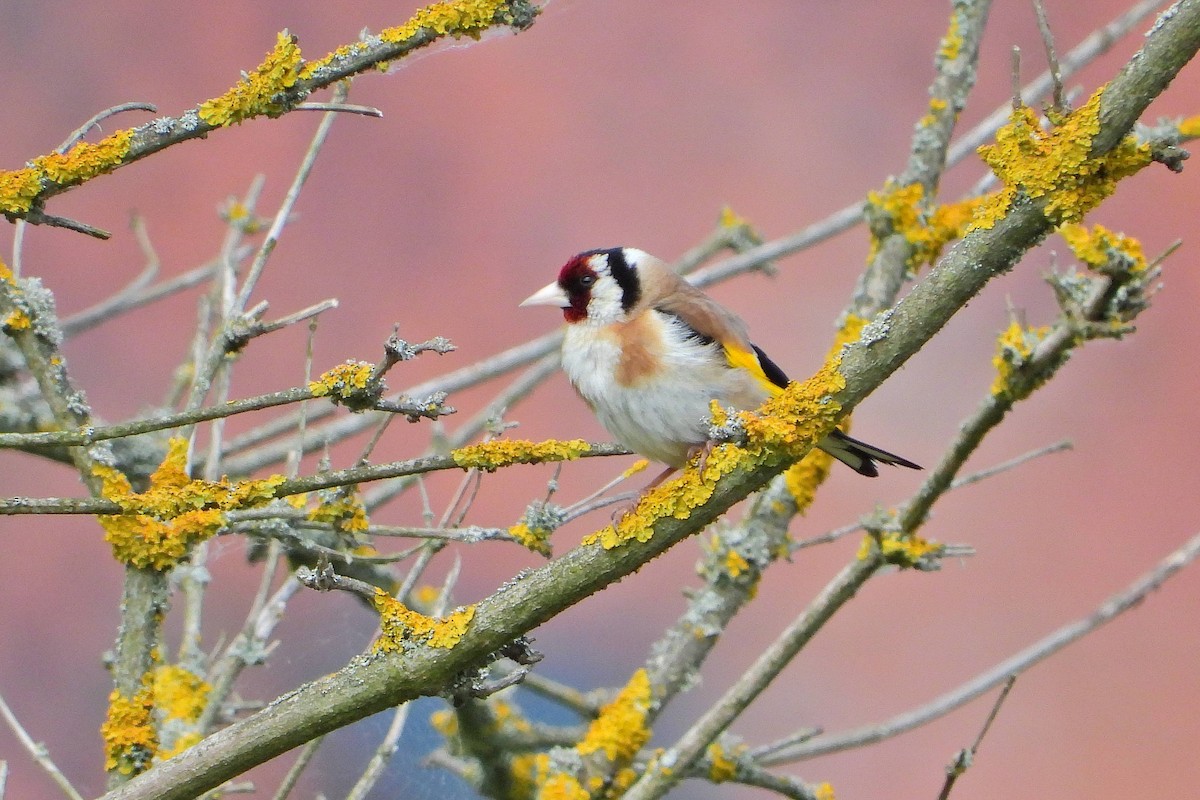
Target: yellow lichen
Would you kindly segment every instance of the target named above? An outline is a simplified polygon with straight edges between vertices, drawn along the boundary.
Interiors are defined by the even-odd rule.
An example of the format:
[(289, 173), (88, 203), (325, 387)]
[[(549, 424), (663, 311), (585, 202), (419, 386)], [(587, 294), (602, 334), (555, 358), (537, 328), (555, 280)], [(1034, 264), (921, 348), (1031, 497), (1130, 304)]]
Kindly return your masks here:
[[(911, 253), (907, 261), (908, 268), (914, 270), (922, 265), (934, 263), (948, 243), (963, 236), (983, 198), (973, 198), (955, 203), (938, 206), (927, 212), (924, 207), (924, 187), (918, 183), (899, 186), (889, 180), (880, 192), (868, 192), (868, 203), (878, 214), (882, 214), (889, 221), (888, 232), (903, 236), (911, 246)], [(867, 261), (872, 262), (877, 256), (881, 241), (873, 234)]]
[(737, 748), (731, 758), (719, 742), (714, 742), (707, 747), (707, 754), (710, 764), (708, 779), (714, 783), (722, 783), (734, 779), (737, 773), (737, 757), (745, 748), (744, 746)]
[(285, 31), (278, 34), (275, 47), (258, 67), (221, 96), (203, 102), (198, 109), (200, 119), (212, 126), (229, 126), (259, 115), (275, 117), (287, 111), (291, 104), (284, 99), (299, 79), (303, 61), (296, 39)]
[(201, 741), (204, 737), (198, 732), (192, 731), (183, 734), (177, 738), (171, 746), (162, 748), (156, 753), (156, 759), (160, 762), (171, 758), (183, 752)]
[(921, 255), (922, 263), (934, 264), (944, 247), (952, 241), (962, 238), (971, 223), (976, 212), (983, 202), (984, 197), (975, 197), (957, 202), (937, 206), (930, 215), (926, 228), (920, 239)]
[(308, 384), (308, 388), (315, 397), (330, 396), (343, 399), (349, 399), (365, 391), (370, 384), (375, 365), (364, 361), (349, 360), (325, 372), (316, 380)]
[(128, 154), (132, 138), (132, 130), (120, 130), (96, 143), (79, 142), (64, 154), (54, 153), (33, 159), (32, 166), (40, 171), (43, 176), (59, 185), (74, 185), (111, 171), (121, 164)]
[(542, 527), (532, 528), (525, 522), (520, 522), (508, 528), (508, 533), (518, 543), (532, 551), (547, 557), (552, 556), (552, 550), (549, 543), (549, 537), (553, 533), (552, 529)]
[(433, 712), (430, 716), (430, 724), (434, 729), (445, 737), (449, 738), (458, 734), (458, 718), (454, 713), (448, 710), (443, 709)]
[(731, 206), (726, 205), (722, 208), (719, 219), (719, 225), (724, 228), (736, 228), (744, 226), (748, 224), (747, 220), (739, 214), (734, 211)]
[(997, 373), (991, 389), (992, 395), (998, 397), (1007, 396), (1013, 399), (1020, 399), (1028, 394), (1034, 387), (1025, 387), (1018, 390), (1013, 381), (1018, 369), (1024, 365), (1033, 353), (1034, 349), (1050, 331), (1047, 325), (1035, 328), (1024, 327), (1018, 322), (1014, 320), (998, 339), (996, 354), (993, 358), (993, 364)]
[(31, 326), (31, 321), (27, 314), (21, 309), (16, 309), (10, 313), (0, 326), (10, 331), (15, 331), (28, 330)]
[(1185, 139), (1192, 139), (1200, 137), (1200, 115), (1196, 115), (1180, 120), (1178, 127), (1179, 135)]
[(380, 635), (373, 647), (375, 653), (399, 652), (409, 645), (424, 645), (435, 648), (449, 649), (455, 646), (465, 633), (474, 615), (475, 606), (460, 608), (448, 616), (440, 619), (426, 616), (408, 608), (400, 601), (381, 589), (376, 588), (373, 604), (380, 615)]
[(259, 232), (264, 224), (264, 220), (254, 214), (250, 208), (235, 198), (231, 198), (217, 210), (222, 220), (243, 234), (252, 235)]
[(18, 170), (0, 172), (0, 212), (18, 214), (28, 212), (32, 206), (33, 201), (40, 193), (42, 189), (42, 174), (40, 170), (32, 167), (28, 167)]
[(731, 549), (727, 551), (724, 561), (724, 566), (730, 577), (735, 579), (744, 573), (748, 572), (750, 568), (749, 562), (739, 553), (735, 550)]
[(469, 446), (453, 450), (450, 454), (456, 465), (464, 469), (475, 468), (490, 472), (509, 465), (573, 460), (590, 451), (590, 444), (580, 439), (564, 441), (550, 440), (537, 443), (525, 440), (512, 440), (499, 439)]
[(494, 717), (494, 723), (497, 729), (503, 729), (525, 733), (533, 731), (532, 725), (512, 704), (502, 699), (493, 699), (489, 704)]
[[(433, 4), (418, 10), (405, 24), (387, 28), (380, 32), (378, 39), (383, 42), (400, 46), (407, 51), (427, 45), (444, 36), (455, 38), (466, 36), (477, 40), (485, 30), (496, 24), (512, 24), (516, 16), (508, 9), (510, 0), (450, 0)], [(341, 46), (321, 59), (303, 65), (300, 70), (300, 77), (309, 78), (333, 64), (359, 55), (369, 47), (366, 43), (361, 42)], [(372, 64), (364, 64), (360, 69), (372, 66), (381, 71), (387, 71), (389, 64), (385, 60)]]
[[(813, 502), (817, 489), (828, 476), (834, 458), (820, 449), (814, 448), (803, 458), (787, 470), (784, 474), (785, 483), (794, 501), (796, 513), (804, 514)], [(827, 355), (828, 359), (840, 358), (843, 347), (860, 339), (863, 328), (869, 321), (859, 315), (848, 314), (842, 322)], [(850, 422), (848, 417), (842, 420), (838, 427), (844, 431), (848, 431)]]
[(408, 42), (424, 28), (438, 37), (448, 35), (457, 38), (463, 36), (477, 38), (484, 30), (492, 25), (498, 12), (507, 4), (506, 0), (453, 0), (432, 4), (417, 11), (411, 19), (402, 25), (384, 29), (380, 34), (381, 39), (388, 42)]
[(316, 506), (308, 512), (307, 516), (310, 520), (330, 524), (337, 530), (349, 533), (365, 532), (369, 527), (369, 522), (363, 502), (357, 492), (357, 487), (340, 487), (325, 495)]
[(945, 545), (918, 537), (914, 534), (905, 535), (889, 531), (874, 535), (868, 534), (863, 540), (856, 556), (861, 560), (868, 559), (877, 548), (880, 555), (886, 563), (908, 568), (919, 566), (928, 562), (931, 557), (935, 557), (943, 551)]
[(614, 764), (624, 765), (630, 763), (652, 735), (646, 724), (652, 698), (651, 686), (648, 674), (645, 669), (639, 669), (611, 703), (604, 706), (595, 720), (590, 724), (587, 732), (577, 748), (581, 755), (603, 752), (607, 759)]
[(538, 790), (539, 761), (548, 760), (545, 753), (524, 752), (515, 754), (510, 758), (511, 790), (508, 796), (514, 798), (535, 798)]
[(823, 782), (817, 786), (815, 792), (816, 800), (837, 800), (832, 786), (827, 782)]
[(109, 771), (116, 770), (125, 775), (137, 774), (149, 767), (157, 748), (158, 742), (152, 718), (153, 706), (153, 692), (147, 687), (135, 693), (133, 697), (126, 697), (116, 690), (109, 695), (109, 705), (106, 718), (100, 729), (105, 751), (105, 769)]
[(422, 584), (415, 589), (412, 596), (413, 601), (419, 606), (430, 607), (440, 599), (442, 592), (441, 588), (428, 584)]
[(735, 212), (730, 206), (726, 205), (721, 210), (718, 224), (727, 233), (728, 241), (732, 243), (744, 244), (748, 243), (759, 244), (764, 240), (761, 235), (746, 218)]
[(536, 800), (590, 800), (591, 794), (572, 776), (560, 772), (556, 772), (545, 779), (539, 786)]
[(627, 479), (643, 471), (649, 467), (650, 460), (642, 458), (644, 459), (639, 459), (622, 473), (622, 478)]
[(1064, 225), (1059, 232), (1078, 258), (1094, 269), (1102, 269), (1116, 261), (1122, 261), (1128, 271), (1134, 273), (1144, 272), (1147, 268), (1147, 262), (1140, 241), (1132, 237), (1128, 237), (1121, 233), (1112, 231), (1099, 224), (1093, 226), (1091, 230), (1082, 225)]
[(938, 97), (932, 97), (929, 103), (929, 112), (922, 116), (918, 122), (918, 126), (927, 128), (935, 124), (938, 120), (940, 113), (946, 109), (948, 104), (946, 100)]
[(959, 56), (963, 43), (958, 8), (952, 14), (947, 32), (940, 42), (937, 58), (943, 61), (952, 61)]
[(200, 717), (206, 705), (211, 686), (199, 676), (181, 666), (167, 664), (158, 666), (154, 671), (152, 681), (154, 705), (166, 720), (179, 720), (185, 722), (196, 722)]
[(21, 170), (0, 172), (0, 212), (18, 214), (27, 213), (43, 189), (43, 180), (62, 186), (74, 185), (111, 171), (123, 163), (129, 153), (133, 135), (132, 130), (120, 130), (96, 143), (79, 142), (65, 153), (53, 153), (37, 157)]
[(1150, 163), (1151, 153), (1148, 144), (1138, 144), (1133, 137), (1127, 136), (1101, 158), (1091, 155), (1092, 141), (1100, 129), (1099, 114), (1105, 87), (1101, 87), (1079, 109), (1057, 118), (1049, 130), (1043, 130), (1034, 111), (1027, 107), (1014, 109), (1010, 123), (998, 130), (994, 144), (980, 147), (979, 153), (1005, 187), (989, 196), (975, 216), (972, 227), (989, 228), (1006, 213), (1019, 194), (1034, 199), (1045, 198), (1045, 214), (1056, 225), (1078, 221), (1115, 189), (1116, 183)]
[(117, 559), (132, 566), (163, 571), (171, 569), (190, 553), (193, 546), (217, 533), (225, 525), (225, 511), (260, 506), (274, 499), (274, 489), (285, 480), (281, 475), (265, 479), (237, 482), (192, 480), (187, 477), (187, 440), (177, 437), (170, 440), (166, 457), (151, 477), (149, 489), (142, 493), (134, 493), (126, 476), (114, 467), (97, 464), (92, 471), (102, 482), (102, 496), (121, 507), (123, 513), (99, 516), (99, 521)]

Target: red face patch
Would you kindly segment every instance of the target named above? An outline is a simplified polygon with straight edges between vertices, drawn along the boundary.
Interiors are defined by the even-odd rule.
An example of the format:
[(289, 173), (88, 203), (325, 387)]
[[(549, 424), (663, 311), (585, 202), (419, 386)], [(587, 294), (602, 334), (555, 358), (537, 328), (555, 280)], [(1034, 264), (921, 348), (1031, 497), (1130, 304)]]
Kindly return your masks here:
[(579, 255), (568, 261), (561, 271), (557, 282), (567, 295), (571, 305), (564, 309), (564, 317), (567, 322), (577, 322), (587, 317), (587, 307), (591, 299), (591, 289), (598, 277), (589, 264), (589, 256)]

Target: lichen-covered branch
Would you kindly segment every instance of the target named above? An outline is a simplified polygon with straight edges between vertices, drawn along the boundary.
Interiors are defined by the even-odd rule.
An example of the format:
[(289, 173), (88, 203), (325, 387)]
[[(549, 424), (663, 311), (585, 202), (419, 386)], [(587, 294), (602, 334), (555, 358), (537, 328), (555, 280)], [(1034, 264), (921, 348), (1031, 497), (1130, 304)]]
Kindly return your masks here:
[[(298, 107), (311, 93), (370, 69), (377, 69), (444, 38), (478, 38), (493, 27), (520, 31), (530, 27), (541, 9), (530, 0), (449, 0), (424, 7), (409, 21), (340, 48), (315, 62), (303, 59), (297, 38), (286, 31), (279, 33), (275, 45), (264, 61), (225, 93), (205, 101), (176, 117), (161, 117), (132, 129), (120, 130), (95, 143), (79, 142), (65, 152), (36, 157), (23, 169), (0, 173), (0, 211), (11, 220), (24, 219), (33, 222), (63, 221), (41, 213), (47, 200), (83, 183), (186, 140), (202, 138), (219, 129), (262, 116), (275, 118)], [(107, 235), (92, 228), (93, 235)]]

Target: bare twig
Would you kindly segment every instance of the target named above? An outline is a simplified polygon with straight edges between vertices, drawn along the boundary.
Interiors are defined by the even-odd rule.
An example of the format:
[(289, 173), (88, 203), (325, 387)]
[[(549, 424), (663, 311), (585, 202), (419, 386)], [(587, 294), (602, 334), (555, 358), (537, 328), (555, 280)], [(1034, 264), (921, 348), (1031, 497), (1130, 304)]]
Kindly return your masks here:
[(339, 575), (326, 563), (316, 569), (301, 567), (295, 572), (295, 577), (300, 583), (309, 588), (324, 592), (331, 591), (344, 591), (355, 595), (368, 602), (372, 602), (376, 593), (376, 587), (371, 584), (346, 576)]
[(1011, 49), (1011, 79), (1012, 91), (1011, 106), (1014, 111), (1020, 109), (1024, 104), (1021, 91), (1021, 81), (1020, 77), (1021, 55), (1019, 46), (1013, 45)]
[[(947, 490), (953, 490), (971, 485), (1018, 467), (1034, 459), (1047, 455), (1071, 449), (1072, 445), (1069, 441), (1064, 440), (1026, 453), (1001, 463), (953, 480)], [(854, 523), (840, 527), (819, 536), (793, 542), (788, 546), (791, 552), (817, 545), (830, 543), (852, 533), (864, 530), (865, 526), (863, 519)]]
[(22, 218), (29, 224), (36, 225), (43, 225), (71, 230), (105, 241), (113, 236), (110, 232), (83, 222), (64, 217), (47, 214), (39, 207), (34, 206)]
[(323, 735), (313, 739), (305, 744), (294, 763), (289, 769), (276, 792), (273, 796), (273, 800), (285, 800), (295, 786), (304, 770), (312, 760), (324, 739)]
[(136, 110), (145, 111), (152, 113), (157, 113), (157, 107), (150, 103), (133, 101), (117, 105), (99, 112), (72, 133), (56, 150), (60, 154), (64, 153), (87, 135), (93, 127), (98, 127), (100, 122), (119, 113)]
[(1058, 61), (1055, 45), (1046, 10), (1044, 0), (1033, 0), (1039, 31), (1044, 45), (1053, 88), (1052, 97), (1052, 108), (1058, 112), (1065, 112), (1067, 109), (1062, 80), (1062, 71)]
[(524, 688), (534, 692), (563, 706), (586, 718), (590, 718), (597, 715), (603, 703), (590, 693), (584, 693), (573, 687), (557, 681), (535, 672), (527, 675), (523, 683)]
[(246, 666), (263, 663), (271, 649), (270, 638), (282, 618), (288, 602), (301, 586), (293, 576), (285, 580), (273, 594), (268, 596), (270, 580), (275, 573), (280, 554), (278, 544), (272, 543), (269, 547), (268, 556), (258, 590), (242, 629), (210, 670), (207, 679), (211, 687), (205, 708), (196, 724), (196, 730), (205, 735), (215, 724), (237, 678)]
[[(244, 308), (256, 286), (259, 278), (282, 233), (283, 228), (291, 216), (300, 193), (309, 176), (337, 114), (329, 111), (322, 119), (289, 189), (283, 200), (251, 265), (235, 302), (235, 309)], [(342, 81), (334, 90), (332, 105), (341, 105), (348, 95), (349, 81)]]
[[(2, 696), (0, 696), (0, 713), (21, 744), (35, 761), (49, 776), (64, 794), (71, 800), (83, 800), (82, 796), (74, 788), (52, 759), (47, 748), (42, 744), (34, 741), (21, 724)], [(0, 781), (0, 788), (4, 783)]]
[(756, 761), (773, 754), (810, 740), (823, 733), (823, 729), (816, 727), (806, 727), (799, 730), (777, 741), (760, 746), (749, 751), (748, 754), (751, 759)]
[(404, 730), (410, 705), (404, 704), (395, 709), (387, 731), (372, 755), (362, 774), (346, 795), (346, 800), (364, 800), (368, 794), (378, 781), (389, 761), (398, 748), (398, 741)]
[(943, 716), (1021, 673), (1138, 605), (1164, 583), (1200, 556), (1200, 533), (1165, 558), (1152, 570), (1125, 589), (1106, 600), (1088, 617), (1063, 627), (962, 685), (927, 704), (883, 722), (833, 734), (826, 734), (804, 743), (762, 759), (765, 766), (789, 763), (831, 753), (868, 745), (899, 735)]
[(192, 425), (202, 422), (303, 401), (314, 398), (314, 393), (305, 386), (171, 414), (165, 414), (142, 420), (106, 426), (93, 426), (79, 429), (28, 433), (0, 433), (0, 448), (22, 448), (89, 445), (97, 442), (133, 436)]
[(347, 104), (342, 104), (336, 100), (332, 102), (308, 102), (299, 104), (294, 110), (310, 110), (341, 113), (357, 114), (377, 118), (383, 118), (383, 112), (376, 107)]
[(969, 748), (959, 751), (950, 765), (946, 769), (946, 779), (937, 800), (947, 800), (957, 779), (972, 765), (983, 739), (997, 716), (1001, 707), (1015, 683), (1016, 679), (1015, 675), (1009, 678), (1002, 688), (973, 744)]

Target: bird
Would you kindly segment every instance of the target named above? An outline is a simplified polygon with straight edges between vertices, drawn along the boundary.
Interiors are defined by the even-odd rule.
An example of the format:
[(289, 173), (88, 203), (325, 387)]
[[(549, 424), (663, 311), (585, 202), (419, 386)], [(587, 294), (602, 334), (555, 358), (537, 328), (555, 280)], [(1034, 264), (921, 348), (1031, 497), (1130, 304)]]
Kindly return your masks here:
[[(743, 320), (680, 276), (663, 261), (635, 247), (618, 247), (583, 251), (566, 262), (557, 279), (523, 301), (519, 305), (561, 307), (566, 323), (561, 362), (569, 381), (608, 432), (624, 447), (668, 468), (649, 485), (654, 486), (710, 448), (711, 400), (726, 408), (751, 411), (768, 398), (782, 392), (789, 382), (784, 371), (750, 340)], [(918, 464), (834, 430), (815, 445), (863, 476), (877, 477), (879, 463), (921, 470)]]

